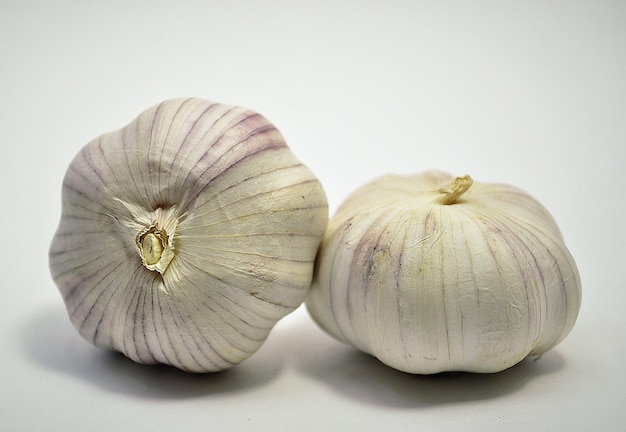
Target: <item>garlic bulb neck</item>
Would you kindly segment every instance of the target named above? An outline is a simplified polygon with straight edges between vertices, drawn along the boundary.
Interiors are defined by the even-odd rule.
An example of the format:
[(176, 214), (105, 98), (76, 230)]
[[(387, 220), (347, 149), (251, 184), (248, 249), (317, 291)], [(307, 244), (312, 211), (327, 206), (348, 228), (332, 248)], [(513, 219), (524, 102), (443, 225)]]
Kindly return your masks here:
[(469, 190), (473, 183), (472, 178), (468, 175), (461, 177), (456, 177), (450, 186), (446, 188), (439, 189), (438, 192), (443, 195), (438, 196), (436, 201), (441, 204), (446, 205), (455, 204), (459, 198)]
[(148, 265), (152, 265), (157, 263), (160, 259), (163, 251), (163, 242), (161, 236), (157, 233), (151, 233), (146, 234), (141, 241), (141, 252), (143, 256), (145, 261)]
[(155, 224), (149, 227), (147, 231), (145, 230), (141, 232), (136, 239), (137, 244), (143, 264), (150, 270), (156, 271), (158, 269), (155, 267), (163, 256), (163, 252), (167, 249), (167, 234), (164, 230), (160, 230)]
[[(177, 222), (173, 215), (166, 218), (163, 217), (164, 213), (162, 209), (158, 209), (154, 214), (159, 218), (140, 231), (135, 238), (135, 242), (144, 267), (149, 270), (164, 274), (175, 255), (173, 245), (174, 233)], [(174, 219), (173, 223), (167, 219)]]

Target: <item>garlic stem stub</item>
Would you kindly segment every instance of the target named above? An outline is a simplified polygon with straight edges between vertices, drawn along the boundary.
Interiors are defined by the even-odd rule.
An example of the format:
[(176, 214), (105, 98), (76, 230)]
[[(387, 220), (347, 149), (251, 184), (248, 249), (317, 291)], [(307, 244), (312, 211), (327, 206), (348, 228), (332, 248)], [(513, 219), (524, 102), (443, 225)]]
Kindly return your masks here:
[(319, 181), (291, 152), (278, 130), (261, 115), (248, 109), (195, 98), (167, 100), (147, 110), (122, 129), (102, 135), (83, 147), (68, 167), (63, 183), (61, 220), (48, 252), (51, 274), (63, 298), (72, 323), (84, 339), (97, 346), (121, 352), (138, 363), (164, 363), (192, 372), (220, 371), (235, 365), (249, 357), (260, 347), (277, 321), (301, 305), (310, 287), (314, 260), (328, 217), (327, 199)]
[(509, 368), (529, 356), (539, 357), (564, 339), (573, 327), (580, 308), (581, 282), (576, 265), (553, 218), (541, 204), (524, 191), (510, 185), (473, 182), (469, 176), (456, 178), (443, 172), (426, 172), (413, 176), (384, 176), (362, 187), (349, 196), (329, 222), (318, 256), (313, 285), (306, 301), (307, 309), (316, 322), (332, 336), (376, 357), (393, 368), (410, 373), (427, 374), (449, 371), (492, 373)]

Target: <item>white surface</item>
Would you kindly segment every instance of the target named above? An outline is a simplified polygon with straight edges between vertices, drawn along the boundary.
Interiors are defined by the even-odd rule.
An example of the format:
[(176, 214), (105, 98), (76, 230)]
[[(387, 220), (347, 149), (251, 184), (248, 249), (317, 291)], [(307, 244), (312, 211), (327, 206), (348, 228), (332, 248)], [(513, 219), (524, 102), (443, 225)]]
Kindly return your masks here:
[[(53, 2), (5, 1), (0, 4), (0, 143), (4, 156), (0, 179), (3, 186), (0, 325), (1, 366), (0, 371), (0, 431), (204, 430), (332, 430), (525, 430), (624, 431), (626, 426), (626, 362), (624, 265), (626, 123), (626, 3), (618, 1), (369, 2), (319, 1), (217, 1)], [(583, 306), (575, 329), (564, 342), (537, 362), (526, 362), (497, 375), (411, 376), (396, 372), (324, 335), (301, 308), (281, 322), (259, 352), (235, 369), (215, 375), (190, 375), (165, 367), (144, 367), (89, 346), (71, 327), (47, 269), (47, 249), (60, 215), (60, 184), (67, 164), (83, 144), (100, 133), (123, 126), (149, 105), (174, 96), (198, 96), (252, 108), (269, 117), (284, 134), (296, 154), (319, 176), (327, 191), (332, 211), (357, 185), (386, 172), (408, 173), (433, 168), (471, 175), (477, 180), (513, 183), (532, 193), (552, 211), (578, 264), (583, 283)]]

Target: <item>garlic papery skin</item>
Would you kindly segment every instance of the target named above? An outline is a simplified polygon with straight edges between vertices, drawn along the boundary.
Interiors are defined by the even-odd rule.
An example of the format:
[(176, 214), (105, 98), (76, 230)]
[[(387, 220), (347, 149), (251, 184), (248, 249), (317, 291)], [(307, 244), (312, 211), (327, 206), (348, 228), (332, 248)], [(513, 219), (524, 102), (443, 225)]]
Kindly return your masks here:
[(63, 297), (71, 322), (85, 339), (99, 347), (120, 351), (138, 363), (164, 363), (192, 372), (220, 371), (244, 361), (260, 347), (276, 322), (302, 304), (311, 284), (314, 259), (328, 219), (327, 199), (319, 181), (291, 152), (278, 130), (264, 117), (248, 109), (193, 98), (168, 100), (147, 110), (122, 129), (102, 135), (86, 145), (72, 161), (63, 180), (61, 220), (49, 251), (50, 272)]
[(539, 356), (563, 340), (575, 323), (581, 303), (581, 283), (577, 268), (552, 217), (542, 205), (522, 190), (508, 185), (473, 182), (469, 176), (456, 178), (442, 172), (428, 172), (413, 176), (384, 176), (362, 187), (349, 196), (329, 222), (318, 256), (313, 285), (305, 304), (316, 322), (332, 336), (376, 357), (393, 368), (410, 373), (429, 374), (448, 371), (496, 372), (509, 368), (528, 356)]

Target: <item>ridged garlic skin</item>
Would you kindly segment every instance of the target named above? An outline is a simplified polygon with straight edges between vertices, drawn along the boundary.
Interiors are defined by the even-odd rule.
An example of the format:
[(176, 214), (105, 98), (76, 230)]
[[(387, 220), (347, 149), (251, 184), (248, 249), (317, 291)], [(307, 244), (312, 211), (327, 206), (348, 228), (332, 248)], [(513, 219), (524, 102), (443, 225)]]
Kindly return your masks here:
[(376, 180), (356, 191), (345, 201), (330, 221), (319, 253), (313, 285), (306, 302), (310, 314), (321, 327), (338, 339), (376, 357), (393, 368), (410, 373), (427, 374), (449, 371), (496, 372), (509, 368), (528, 356), (539, 356), (563, 340), (573, 327), (580, 307), (581, 285), (577, 268), (552, 217), (542, 205), (526, 193), (509, 185), (475, 183), (453, 203), (443, 204), (441, 199), (451, 195), (455, 178), (442, 172), (428, 172), (414, 176), (387, 176)]
[(72, 323), (84, 338), (97, 346), (119, 351), (140, 364), (166, 363), (187, 371), (204, 372), (223, 370), (244, 361), (260, 347), (277, 321), (301, 305), (310, 287), (315, 255), (328, 219), (326, 196), (317, 178), (294, 157), (278, 130), (262, 116), (250, 110), (194, 98), (168, 100), (143, 112), (138, 118), (120, 130), (103, 135), (86, 145), (71, 162), (63, 182), (61, 220), (49, 251), (50, 270), (63, 298)]

